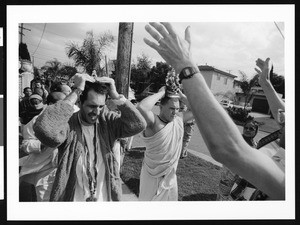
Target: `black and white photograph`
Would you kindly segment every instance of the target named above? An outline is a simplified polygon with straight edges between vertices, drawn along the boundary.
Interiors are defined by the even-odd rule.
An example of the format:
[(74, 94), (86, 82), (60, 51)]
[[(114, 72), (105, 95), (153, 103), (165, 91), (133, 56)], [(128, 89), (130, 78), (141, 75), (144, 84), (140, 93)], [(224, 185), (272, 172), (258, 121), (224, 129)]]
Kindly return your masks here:
[(295, 219), (295, 136), (294, 132), (295, 26), (293, 5), (144, 5), (21, 6), (7, 6), (7, 75), (7, 113), (7, 171), (7, 220), (147, 220), (166, 219), (170, 220), (269, 219)]

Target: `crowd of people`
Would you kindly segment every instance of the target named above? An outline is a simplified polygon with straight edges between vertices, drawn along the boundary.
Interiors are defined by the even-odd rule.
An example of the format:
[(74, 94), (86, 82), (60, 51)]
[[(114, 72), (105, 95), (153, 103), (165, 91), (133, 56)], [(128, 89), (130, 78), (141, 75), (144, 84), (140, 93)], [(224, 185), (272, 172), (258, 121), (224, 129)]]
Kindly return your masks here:
[[(170, 23), (151, 23), (144, 28), (157, 42), (144, 39), (145, 43), (157, 51), (179, 76), (182, 89), (170, 95), (165, 85), (156, 93), (144, 99), (135, 106), (121, 94), (117, 92), (114, 80), (108, 77), (98, 77), (95, 73), (91, 75), (77, 73), (71, 78), (72, 88), (66, 84), (55, 84), (47, 90), (40, 80), (36, 80), (32, 86), (24, 88), (24, 96), (20, 102), (19, 113), (22, 137), (20, 148), (20, 190), (24, 187), (22, 183), (32, 184), (36, 197), (36, 201), (121, 201), (122, 185), (120, 174), (125, 141), (137, 134), (142, 138), (146, 146), (140, 177), (139, 201), (178, 201), (178, 189), (176, 172), (179, 160), (187, 157), (187, 147), (192, 135), (193, 127), (197, 125), (212, 157), (224, 166), (220, 182), (220, 200), (264, 200), (268, 199), (285, 200), (285, 160), (284, 156), (285, 140), (285, 104), (276, 93), (270, 81), (272, 67), (270, 59), (256, 61), (256, 70), (259, 75), (259, 82), (265, 93), (273, 115), (278, 115), (276, 120), (281, 127), (280, 131), (276, 133), (281, 150), (271, 156), (258, 149), (267, 144), (270, 140), (257, 143), (255, 139), (259, 126), (253, 121), (246, 121), (242, 135), (226, 112), (217, 101), (208, 87), (191, 54), (192, 49), (190, 27), (186, 29), (184, 39), (177, 35)], [(158, 114), (153, 113), (153, 107), (160, 100), (160, 110)]]

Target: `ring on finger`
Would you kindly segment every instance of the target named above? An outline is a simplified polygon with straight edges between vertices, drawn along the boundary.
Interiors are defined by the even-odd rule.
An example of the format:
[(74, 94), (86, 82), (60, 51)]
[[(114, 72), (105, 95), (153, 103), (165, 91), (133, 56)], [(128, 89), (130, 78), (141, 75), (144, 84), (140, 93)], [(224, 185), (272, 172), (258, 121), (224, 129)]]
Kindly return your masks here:
[(160, 43), (163, 38), (161, 36), (158, 40), (159, 45)]

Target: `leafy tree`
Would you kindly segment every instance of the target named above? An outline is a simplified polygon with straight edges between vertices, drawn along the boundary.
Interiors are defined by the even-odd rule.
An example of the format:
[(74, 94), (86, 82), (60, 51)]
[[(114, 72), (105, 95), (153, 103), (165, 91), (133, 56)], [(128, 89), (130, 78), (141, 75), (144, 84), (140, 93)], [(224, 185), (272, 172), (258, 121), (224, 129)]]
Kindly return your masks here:
[(62, 63), (60, 62), (55, 58), (53, 60), (47, 61), (45, 65), (40, 68), (43, 70), (44, 70), (44, 76), (47, 80), (58, 81), (56, 80), (60, 79), (60, 70), (62, 67)]
[(160, 87), (164, 86), (166, 82), (165, 81), (167, 74), (171, 69), (171, 66), (164, 62), (156, 62), (156, 66), (153, 66), (149, 74), (150, 79), (150, 83), (154, 84), (150, 87), (152, 87), (154, 92), (157, 92), (160, 88)]
[(131, 67), (131, 86), (135, 91), (136, 94), (140, 94), (145, 88), (149, 83), (149, 79), (148, 75), (151, 69), (151, 61), (147, 55), (143, 54), (142, 55), (137, 57), (137, 64), (132, 64)]
[(41, 74), (39, 73), (39, 69), (38, 68), (34, 66), (34, 78), (40, 78)]
[(86, 37), (83, 42), (81, 46), (73, 42), (68, 43), (66, 48), (67, 56), (75, 61), (75, 66), (83, 66), (88, 74), (92, 74), (93, 69), (94, 71), (95, 69), (98, 75), (103, 69), (100, 64), (101, 61), (104, 57), (104, 50), (110, 46), (115, 41), (115, 37), (109, 32), (104, 33), (98, 37), (94, 38), (93, 30), (86, 33)]
[(240, 71), (239, 71), (241, 75), (241, 78), (238, 84), (242, 90), (243, 94), (245, 98), (244, 110), (245, 112), (245, 108), (252, 98), (253, 96), (252, 87), (253, 87), (257, 86), (258, 82), (258, 75), (256, 75), (251, 79), (249, 80), (247, 76), (244, 72)]
[(285, 81), (284, 77), (273, 72), (273, 66), (270, 74), (270, 80), (276, 92), (282, 94), (282, 97), (284, 100), (285, 96)]
[(77, 69), (73, 66), (69, 65), (64, 65), (60, 68), (59, 72), (60, 76), (67, 76), (68, 80), (69, 79), (77, 73)]

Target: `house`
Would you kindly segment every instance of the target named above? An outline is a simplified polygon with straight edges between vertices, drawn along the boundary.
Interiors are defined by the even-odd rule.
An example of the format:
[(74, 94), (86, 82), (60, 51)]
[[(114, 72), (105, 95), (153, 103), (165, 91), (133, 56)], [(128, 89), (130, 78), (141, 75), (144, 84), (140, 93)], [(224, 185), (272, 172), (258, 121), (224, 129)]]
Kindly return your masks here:
[[(271, 111), (266, 97), (262, 88), (260, 87), (252, 87), (252, 89), (251, 89), (253, 94), (251, 99), (249, 103), (252, 105), (252, 112), (257, 112), (265, 114), (270, 114), (271, 116)], [(241, 91), (237, 91), (236, 94), (237, 100), (243, 102), (245, 101), (245, 98), (242, 92)], [(280, 94), (276, 93), (278, 94), (280, 98), (282, 98), (282, 94)]]
[(234, 79), (238, 76), (223, 71), (207, 65), (200, 65), (202, 66), (198, 66), (198, 67), (206, 82), (208, 86), (219, 102), (223, 97), (225, 93), (235, 93), (235, 86)]
[(30, 83), (34, 78), (33, 70), (33, 66), (31, 62), (29, 60), (25, 60), (21, 59), (19, 61), (19, 97), (22, 97), (23, 89), (26, 87), (31, 87), (31, 83)]

